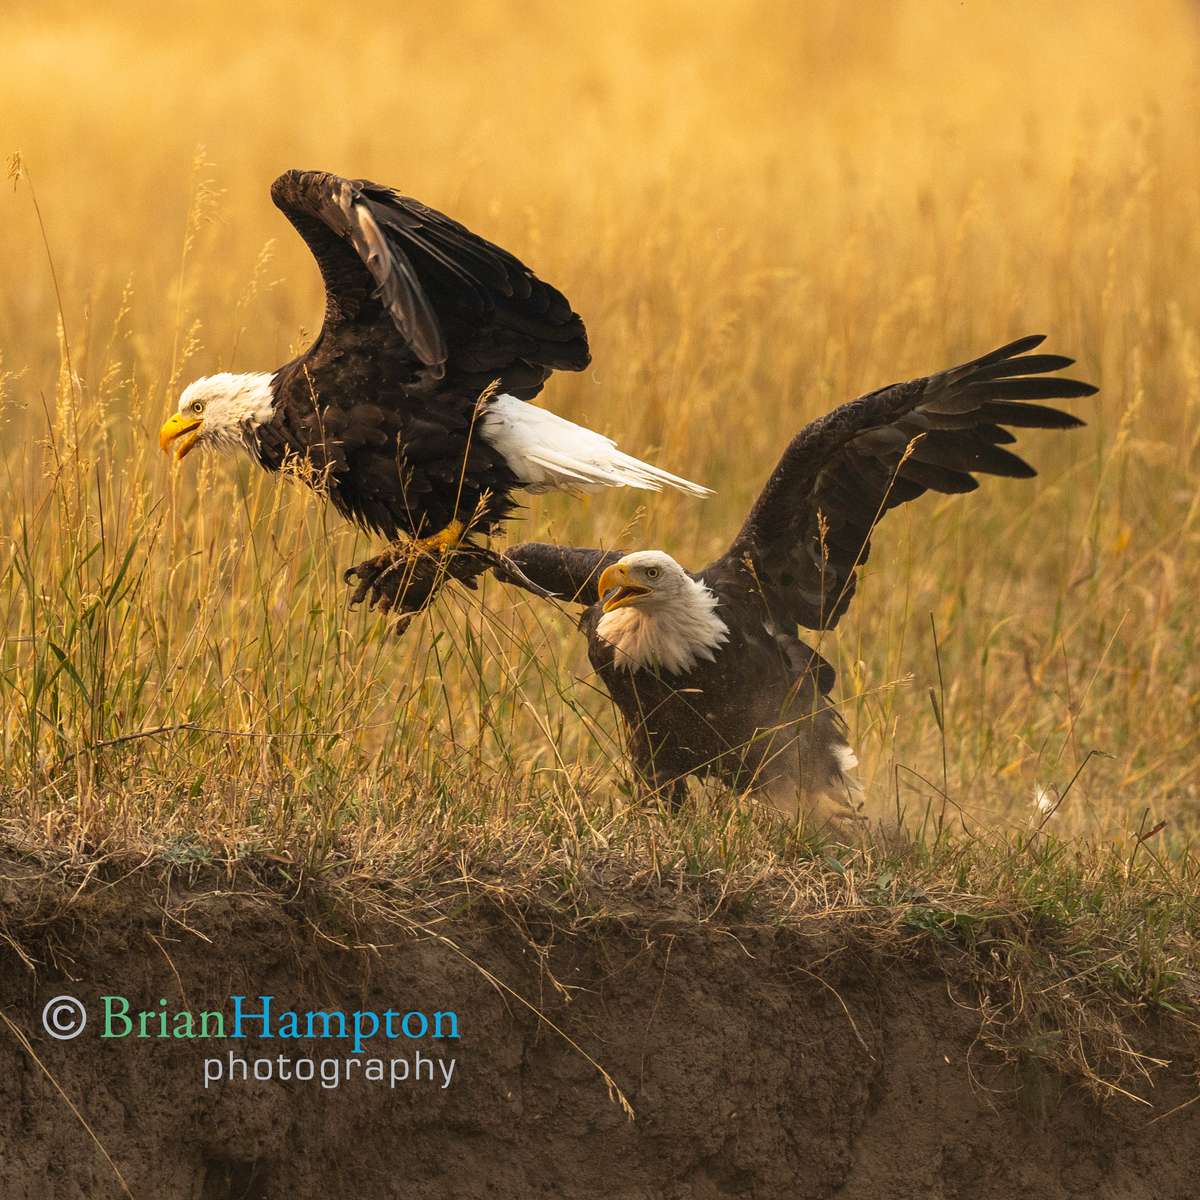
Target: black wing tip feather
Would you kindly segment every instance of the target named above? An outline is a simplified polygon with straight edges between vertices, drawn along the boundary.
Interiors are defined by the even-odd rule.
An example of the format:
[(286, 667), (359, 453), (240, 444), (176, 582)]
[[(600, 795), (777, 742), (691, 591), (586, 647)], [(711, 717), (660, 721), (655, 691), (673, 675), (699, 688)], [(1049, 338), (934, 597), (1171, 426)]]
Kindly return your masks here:
[(985, 367), (1009, 359), (1015, 358), (1032, 350), (1041, 345), (1046, 340), (1047, 334), (1030, 334), (1001, 346), (969, 363), (969, 367)]
[(1015, 357), (1034, 349), (1044, 343), (1048, 335), (1043, 333), (1035, 333), (1022, 337), (1011, 343), (1006, 347), (1007, 357)]
[[(1067, 368), (1075, 364), (1076, 359), (1063, 355), (1047, 353), (1029, 354), (1046, 340), (1046, 334), (1031, 334), (1006, 344), (966, 364), (964, 374), (975, 380), (997, 379), (1009, 377), (1040, 375)], [(1080, 381), (1062, 381), (1085, 390), (1076, 394), (1094, 394), (1099, 388)]]
[(961, 394), (978, 396), (983, 410), (996, 424), (1025, 428), (1066, 429), (1085, 427), (1087, 422), (1071, 413), (1031, 402), (1039, 400), (1081, 399), (1098, 394), (1099, 387), (1087, 381), (1051, 374), (1074, 366), (1075, 360), (1065, 355), (1028, 353), (1045, 342), (1046, 334), (1032, 334), (1009, 343), (974, 361), (965, 372), (953, 372), (957, 377), (956, 390)]
[(1087, 422), (1073, 413), (1039, 404), (996, 399), (984, 402), (982, 410), (988, 419), (1001, 426), (1011, 426), (1015, 428), (1054, 429), (1072, 429), (1086, 426)]

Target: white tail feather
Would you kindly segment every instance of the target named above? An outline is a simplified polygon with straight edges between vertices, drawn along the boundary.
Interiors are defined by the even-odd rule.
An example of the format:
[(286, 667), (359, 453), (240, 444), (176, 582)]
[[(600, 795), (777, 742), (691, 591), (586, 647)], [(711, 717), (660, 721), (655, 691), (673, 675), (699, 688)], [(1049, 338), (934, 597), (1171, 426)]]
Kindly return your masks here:
[(621, 451), (611, 439), (536, 406), (507, 395), (498, 395), (489, 402), (479, 422), (480, 435), (500, 453), (525, 489), (532, 492), (560, 490), (585, 492), (627, 486), (657, 491), (666, 486), (698, 496), (711, 495), (711, 490), (641, 461)]

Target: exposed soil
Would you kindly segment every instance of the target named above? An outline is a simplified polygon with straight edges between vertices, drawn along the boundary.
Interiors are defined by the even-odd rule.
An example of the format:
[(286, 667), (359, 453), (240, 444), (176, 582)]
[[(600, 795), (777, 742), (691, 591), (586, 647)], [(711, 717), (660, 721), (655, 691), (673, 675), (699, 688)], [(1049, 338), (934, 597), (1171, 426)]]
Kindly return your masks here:
[[(1197, 1195), (1200, 1102), (1150, 1123), (1196, 1094), (1195, 1061), (1176, 1044), (1145, 1105), (1119, 1098), (1103, 1105), (1044, 1069), (1003, 1067), (978, 1042), (979, 1012), (935, 958), (895, 960), (870, 955), (825, 927), (718, 927), (681, 916), (668, 901), (568, 936), (529, 920), (524, 928), (496, 901), (467, 905), (435, 928), (463, 951), (397, 923), (361, 916), (353, 931), (315, 895), (276, 898), (219, 873), (110, 879), (68, 900), (14, 863), (4, 863), (0, 877), (1, 1009), (28, 1040), (44, 1071), (9, 1026), (0, 1024), (0, 1194), (7, 1200), (123, 1196), (118, 1170), (137, 1200), (266, 1200), (312, 1197), (592, 1198), (822, 1197), (1002, 1200), (1015, 1196), (1183, 1199)], [(456, 1061), (452, 1082), (373, 1083), (358, 1077), (333, 1090), (312, 1082), (203, 1082), (203, 1059), (228, 1056), (352, 1057), (347, 1044), (100, 1039), (98, 1010), (78, 1040), (55, 1042), (41, 1030), (42, 1005), (60, 992), (78, 996), (94, 1010), (99, 994), (121, 994), (148, 1008), (216, 1008), (232, 994), (271, 995), (284, 1008), (457, 1010), (462, 1025), (458, 1042), (371, 1042), (360, 1057), (425, 1054)], [(629, 1120), (583, 1051), (609, 1071), (637, 1114)], [(543, 1012), (561, 1034), (481, 972), (480, 965)]]

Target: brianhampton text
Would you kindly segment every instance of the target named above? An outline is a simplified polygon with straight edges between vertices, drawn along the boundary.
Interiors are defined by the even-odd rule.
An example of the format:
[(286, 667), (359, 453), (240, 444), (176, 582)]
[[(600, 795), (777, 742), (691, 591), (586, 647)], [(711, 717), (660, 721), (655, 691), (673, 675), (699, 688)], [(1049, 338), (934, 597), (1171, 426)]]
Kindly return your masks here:
[(192, 1040), (276, 1039), (314, 1041), (348, 1041), (357, 1055), (371, 1039), (416, 1041), (426, 1039), (455, 1041), (460, 1038), (458, 1014), (453, 1010), (430, 1012), (389, 1008), (383, 1010), (293, 1009), (278, 1005), (272, 995), (230, 995), (227, 1007), (197, 1011), (170, 1008), (164, 998), (152, 1009), (135, 1009), (128, 998), (120, 995), (102, 995), (99, 1036), (103, 1039), (138, 1038)]

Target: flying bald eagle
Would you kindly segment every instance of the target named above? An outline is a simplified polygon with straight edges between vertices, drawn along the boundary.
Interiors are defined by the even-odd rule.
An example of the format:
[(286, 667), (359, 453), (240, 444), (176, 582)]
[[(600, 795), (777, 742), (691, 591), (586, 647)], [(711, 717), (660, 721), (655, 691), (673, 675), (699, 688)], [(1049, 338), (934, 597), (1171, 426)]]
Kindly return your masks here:
[[(1046, 374), (1069, 366), (1073, 359), (1031, 352), (1045, 339), (1031, 335), (961, 366), (873, 392), (810, 423), (788, 446), (728, 551), (697, 573), (690, 572), (661, 550), (618, 552), (528, 543), (508, 550), (510, 560), (540, 588), (588, 606), (580, 619), (591, 660), (623, 716), (636, 772), (644, 784), (678, 805), (685, 796), (688, 776), (714, 776), (737, 790), (753, 790), (793, 817), (802, 812), (830, 820), (854, 815), (859, 787), (850, 772), (857, 760), (846, 739), (846, 727), (831, 698), (836, 673), (819, 653), (796, 636), (796, 628), (833, 629), (851, 602), (875, 526), (884, 513), (927, 492), (958, 493), (977, 488), (976, 473), (1026, 478), (1036, 471), (1004, 446), (1016, 440), (1008, 428), (1068, 429), (1083, 424), (1077, 417), (1035, 401), (1091, 396), (1091, 384)], [(509, 582), (523, 582), (500, 568), (496, 573)]]
[(515, 511), (514, 490), (586, 492), (606, 487), (675, 488), (701, 496), (708, 490), (622, 453), (608, 438), (528, 403), (555, 369), (580, 371), (591, 361), (583, 322), (558, 290), (538, 278), (516, 258), (444, 215), (381, 185), (319, 172), (289, 171), (274, 181), (270, 196), (308, 244), (327, 289), (324, 323), (315, 343), (301, 356), (270, 373), (218, 374), (191, 382), (160, 432), (160, 445), (180, 460), (196, 447), (243, 448), (265, 469), (278, 470), (291, 460), (343, 515), (401, 545), (351, 571), (362, 579), (359, 595), (385, 577), (402, 614), (418, 610), (434, 593), (447, 570), (468, 584), (495, 558), (469, 537), (489, 535)]

